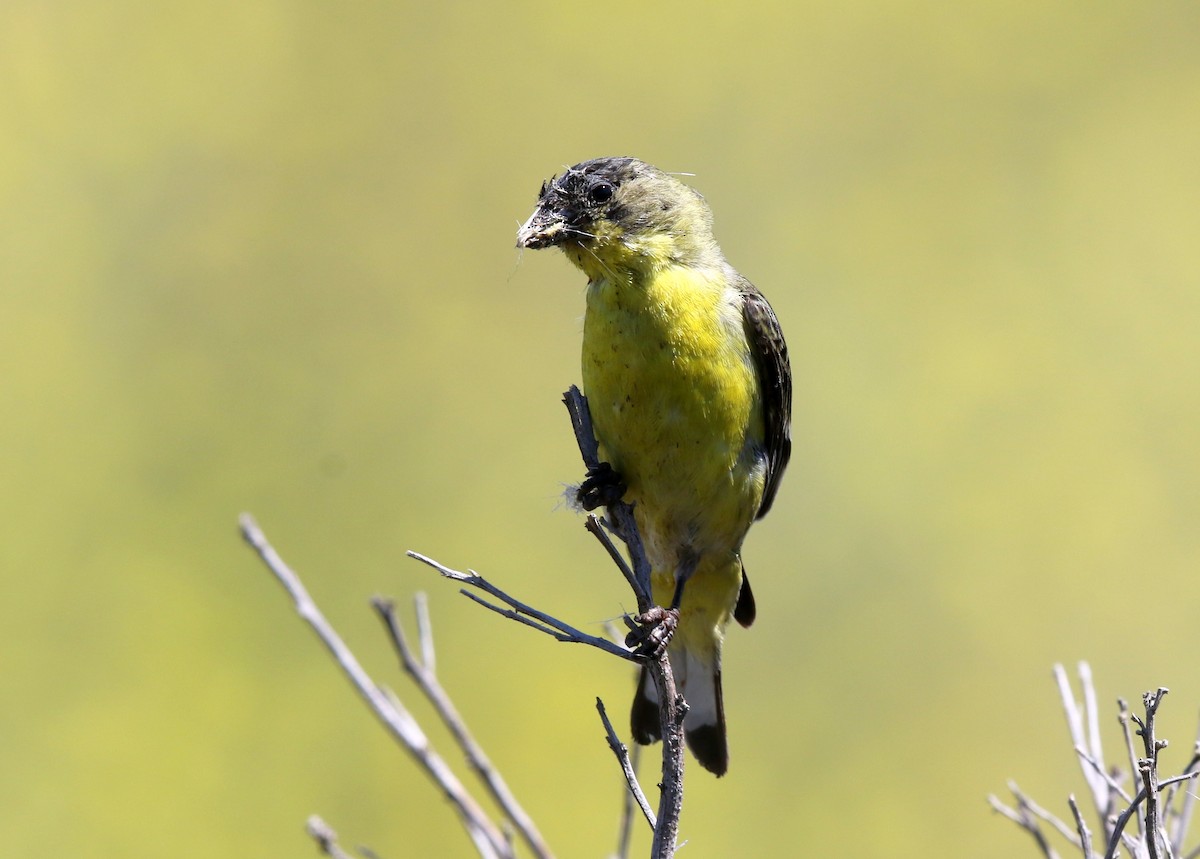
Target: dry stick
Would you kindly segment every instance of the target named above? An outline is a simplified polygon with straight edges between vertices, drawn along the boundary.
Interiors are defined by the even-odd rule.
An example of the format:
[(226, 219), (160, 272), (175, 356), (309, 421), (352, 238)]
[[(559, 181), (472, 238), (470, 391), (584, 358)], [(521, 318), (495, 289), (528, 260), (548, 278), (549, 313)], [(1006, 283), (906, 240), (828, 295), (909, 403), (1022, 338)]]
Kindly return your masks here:
[[(1146, 792), (1144, 787), (1124, 811), (1118, 816), (1105, 855), (1105, 859), (1111, 859), (1115, 856), (1117, 847), (1123, 830), (1129, 819), (1135, 814), (1138, 807), (1146, 798)], [(1171, 778), (1158, 783), (1159, 789), (1177, 783), (1197, 778), (1200, 773), (1193, 772)]]
[(1076, 801), (1074, 794), (1070, 794), (1068, 798), (1069, 805), (1073, 814), (1075, 820), (1081, 848), (1084, 859), (1093, 859), (1094, 854), (1092, 848), (1091, 834)]
[[(666, 650), (658, 658), (645, 661), (657, 690), (662, 741), (662, 775), (660, 799), (651, 857), (672, 857), (675, 853), (683, 796), (683, 722), (687, 706), (677, 689)], [(607, 513), (615, 534), (625, 542), (632, 564), (633, 577), (637, 582), (634, 588), (641, 613), (651, 608), (650, 565), (640, 538), (631, 505), (619, 501), (607, 506)], [(576, 386), (572, 385), (564, 394), (563, 401), (570, 414), (578, 445), (586, 467), (590, 469), (600, 466), (599, 448), (592, 425), (586, 399)]]
[[(468, 763), (476, 772), (502, 810), (512, 822), (535, 856), (546, 859), (552, 853), (532, 819), (519, 803), (480, 745), (473, 736), (429, 665), (433, 655), (432, 632), (428, 614), (419, 622), (425, 663), (419, 662), (409, 645), (396, 615), (394, 602), (376, 597), (371, 603), (383, 622), (404, 669), (431, 703), (463, 752)], [(424, 595), (420, 593), (415, 601), (419, 618)]]
[(1077, 666), (1078, 675), (1080, 679), (1083, 696), (1084, 713), (1087, 732), (1087, 746), (1103, 769), (1103, 753), (1100, 732), (1100, 721), (1097, 703), (1097, 699), (1090, 665), (1085, 661), (1080, 661)]
[(414, 595), (414, 606), (417, 625), (418, 637), (422, 655), (421, 663), (430, 675), (436, 676), (436, 654), (433, 642), (431, 622), (426, 592), (420, 591)]
[[(1070, 683), (1063, 665), (1056, 663), (1053, 667), (1054, 676), (1058, 686), (1073, 745), (1077, 750), (1083, 749), (1093, 761), (1098, 761), (1098, 757), (1091, 754), (1091, 749), (1085, 730), (1085, 722), (1070, 686)], [(1097, 762), (1095, 773), (1081, 764), (1083, 775), (1091, 793), (1097, 813), (1102, 821), (1106, 819), (1111, 800), (1105, 779), (1105, 771), (1102, 762)], [(1085, 689), (1085, 701), (1087, 696)]]
[(1057, 816), (1040, 806), (1020, 790), (1015, 781), (1009, 780), (1008, 785), (1009, 789), (1017, 800), (1019, 804), (1025, 807), (1029, 812), (1053, 826), (1068, 842), (1077, 847), (1081, 846), (1075, 833)]
[(628, 786), (628, 791), (641, 810), (652, 830), (656, 825), (655, 816), (641, 788), (634, 771), (627, 747), (618, 738), (601, 699), (597, 697), (596, 706), (606, 732), (608, 744), (620, 764)]
[[(1158, 792), (1160, 788), (1157, 773), (1157, 761), (1159, 751), (1167, 746), (1167, 740), (1158, 741), (1155, 736), (1155, 718), (1159, 704), (1168, 691), (1165, 687), (1159, 687), (1157, 691), (1144, 693), (1143, 700), (1146, 716), (1144, 721), (1135, 715), (1131, 717), (1138, 725), (1138, 733), (1142, 738), (1146, 757), (1138, 761), (1138, 771), (1141, 776), (1146, 794), (1145, 825), (1146, 841), (1150, 859), (1158, 859), (1160, 833)], [(1164, 848), (1170, 853), (1171, 849), (1169, 840), (1163, 837)]]
[(319, 816), (313, 814), (306, 823), (306, 831), (314, 840), (323, 854), (334, 859), (350, 859), (349, 854), (342, 850), (338, 844), (336, 832)]
[(507, 605), (507, 609), (486, 601), (465, 588), (460, 593), (492, 611), (536, 629), (562, 642), (585, 644), (630, 661), (641, 662), (640, 658), (628, 650), (604, 638), (587, 634), (546, 613), (516, 599), (472, 570), (465, 572), (458, 571), (416, 551), (408, 551), (407, 555), (435, 569), (445, 577), (479, 589)]
[[(1139, 772), (1138, 759), (1134, 746), (1132, 734), (1130, 727), (1131, 714), (1126, 700), (1122, 698), (1118, 700), (1119, 712), (1118, 719), (1121, 726), (1126, 746), (1126, 750), (1131, 774), (1136, 778)], [(1138, 818), (1138, 825), (1139, 839), (1144, 839), (1145, 833), (1143, 818)]]
[[(623, 793), (623, 798), (618, 835), (617, 849), (612, 859), (628, 859), (630, 852), (633, 829), (634, 809), (636, 802), (633, 792), (627, 789)], [(631, 768), (636, 776), (638, 768), (642, 746), (635, 743), (629, 753)]]
[(1094, 771), (1104, 779), (1111, 791), (1119, 795), (1127, 804), (1132, 802), (1133, 798), (1129, 795), (1117, 780), (1110, 774), (1102, 768), (1102, 764), (1093, 757), (1082, 747), (1076, 746), (1074, 750), (1081, 760), (1085, 762), (1092, 767)]
[(239, 521), (242, 535), (292, 598), (297, 612), (310, 626), (389, 733), (408, 751), (450, 800), (480, 855), (488, 859), (501, 859), (512, 855), (502, 833), (488, 818), (440, 756), (433, 751), (428, 739), (415, 720), (394, 697), (389, 697), (370, 677), (322, 614), (297, 575), (282, 559), (249, 514), (242, 514)]
[[(1192, 791), (1185, 791), (1181, 809), (1177, 820), (1173, 837), (1173, 848), (1177, 854), (1182, 851), (1190, 823), (1196, 797), (1196, 793)], [(1200, 738), (1194, 745), (1193, 757), (1184, 770), (1184, 774), (1193, 772), (1200, 763)]]
[(988, 800), (994, 809), (1030, 833), (1041, 850), (1046, 859), (1058, 859), (1058, 855), (1046, 838), (1035, 818), (1030, 811), (1022, 796), (1017, 795), (1017, 809), (1013, 809), (1005, 805), (994, 795), (989, 795)]

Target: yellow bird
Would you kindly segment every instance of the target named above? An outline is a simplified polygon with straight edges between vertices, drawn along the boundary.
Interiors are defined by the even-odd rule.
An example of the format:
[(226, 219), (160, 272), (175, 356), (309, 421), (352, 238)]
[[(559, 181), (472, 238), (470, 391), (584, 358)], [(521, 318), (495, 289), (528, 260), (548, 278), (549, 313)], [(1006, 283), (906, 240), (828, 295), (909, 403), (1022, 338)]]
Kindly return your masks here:
[[(762, 294), (726, 261), (713, 236), (711, 211), (701, 195), (672, 176), (633, 157), (586, 160), (543, 184), (535, 212), (517, 233), (519, 248), (559, 247), (588, 276), (582, 357), (583, 383), (605, 467), (588, 475), (579, 497), (588, 510), (621, 495), (632, 504), (651, 565), (655, 604), (669, 607), (678, 623), (667, 647), (675, 678), (689, 706), (684, 725), (687, 744), (701, 765), (719, 776), (727, 771), (728, 756), (721, 684), (721, 646), (730, 616), (746, 627), (755, 619), (755, 604), (739, 553), (749, 526), (770, 509), (790, 454), (791, 374), (784, 337), (774, 312)], [(644, 745), (661, 739), (656, 688), (643, 668), (631, 714), (633, 738)]]

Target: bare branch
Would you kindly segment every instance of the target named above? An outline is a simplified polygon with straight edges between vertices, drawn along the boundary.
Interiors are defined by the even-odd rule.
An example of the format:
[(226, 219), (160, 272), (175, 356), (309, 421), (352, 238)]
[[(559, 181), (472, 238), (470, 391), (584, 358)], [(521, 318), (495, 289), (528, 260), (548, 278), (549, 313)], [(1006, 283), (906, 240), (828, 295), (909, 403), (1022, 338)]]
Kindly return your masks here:
[[(660, 731), (662, 738), (662, 770), (661, 791), (651, 857), (673, 857), (676, 847), (679, 818), (682, 810), (684, 759), (683, 721), (688, 707), (677, 689), (672, 669), (666, 652), (647, 662), (649, 673), (655, 684), (660, 708)], [(607, 516), (616, 534), (625, 542), (637, 584), (634, 589), (641, 613), (652, 607), (651, 567), (639, 534), (632, 506), (623, 502), (607, 505)], [(591, 468), (599, 464), (599, 447), (595, 437), (586, 398), (573, 384), (564, 394), (563, 401), (570, 414), (578, 445), (586, 466)]]
[[(1138, 808), (1148, 795), (1144, 786), (1125, 810), (1117, 817), (1104, 859), (1110, 859), (1116, 855), (1116, 850), (1124, 828), (1130, 818), (1134, 816)], [(1158, 783), (1159, 788), (1175, 783), (1196, 778), (1200, 773), (1193, 772), (1171, 778)], [(1151, 839), (1139, 839), (1139, 843), (1145, 843), (1149, 848)]]
[[(536, 629), (561, 641), (586, 644), (623, 659), (645, 665), (656, 686), (663, 743), (663, 771), (660, 785), (661, 791), (651, 857), (672, 857), (676, 847), (679, 816), (682, 808), (683, 762), (683, 722), (687, 706), (677, 689), (667, 654), (649, 659), (600, 637), (589, 635), (554, 617), (517, 600), (473, 571), (463, 572), (452, 569), (422, 554), (410, 551), (410, 556), (438, 570), (443, 576), (484, 592), (508, 608), (494, 604), (465, 589), (462, 593), (487, 608)], [(634, 591), (640, 612), (646, 612), (653, 604), (650, 583), (650, 565), (640, 538), (632, 506), (621, 501), (606, 506), (607, 520), (603, 523), (596, 517), (589, 517), (587, 527), (603, 545)], [(599, 448), (594, 435), (586, 400), (573, 385), (564, 395), (581, 454), (588, 469), (599, 465)], [(625, 543), (629, 559), (627, 564), (606, 533), (602, 524)]]
[(1157, 773), (1158, 752), (1167, 746), (1167, 740), (1157, 741), (1155, 734), (1155, 720), (1158, 707), (1169, 689), (1160, 686), (1157, 691), (1144, 693), (1143, 700), (1146, 716), (1144, 721), (1136, 716), (1132, 716), (1139, 728), (1138, 733), (1142, 738), (1146, 757), (1138, 761), (1138, 771), (1142, 779), (1146, 796), (1146, 806), (1144, 822), (1144, 830), (1150, 859), (1159, 859), (1159, 847), (1160, 837), (1167, 852), (1171, 853), (1170, 842), (1160, 828), (1159, 795), (1160, 786)]
[(1079, 841), (1084, 859), (1093, 859), (1094, 854), (1092, 847), (1091, 834), (1082, 815), (1075, 798), (1074, 793), (1068, 796), (1068, 801), (1076, 824)]
[[(1138, 766), (1138, 757), (1135, 750), (1130, 726), (1131, 714), (1125, 699), (1121, 698), (1118, 702), (1119, 713), (1118, 718), (1126, 745), (1127, 758), (1131, 772), (1136, 777), (1139, 771)], [(1138, 830), (1139, 838), (1144, 838), (1145, 834), (1144, 825), (1144, 820), (1138, 818)], [(1125, 799), (1129, 801), (1126, 794)]]
[(306, 831), (314, 840), (323, 854), (334, 859), (351, 859), (350, 855), (341, 849), (338, 843), (336, 832), (317, 815), (312, 815), (306, 823)]
[(621, 766), (630, 794), (641, 810), (652, 830), (656, 825), (655, 816), (639, 784), (630, 759), (627, 747), (618, 738), (601, 699), (597, 696), (596, 703), (597, 709), (605, 729), (609, 746)]
[(1020, 790), (1015, 782), (1009, 781), (1008, 785), (1009, 789), (1017, 800), (1020, 806), (1025, 807), (1029, 812), (1053, 826), (1064, 838), (1074, 846), (1080, 847), (1081, 843), (1077, 839), (1077, 834), (1070, 829), (1067, 825), (1055, 815), (1041, 807)]
[(1039, 825), (1021, 796), (1017, 794), (1017, 809), (1013, 809), (1005, 805), (994, 795), (989, 795), (988, 800), (994, 809), (1030, 833), (1046, 859), (1058, 859), (1058, 855), (1046, 838)]
[(618, 567), (634, 592), (638, 607), (640, 613), (648, 611), (653, 603), (652, 597), (649, 591), (645, 589), (645, 584), (631, 568), (609, 536), (607, 530), (599, 518), (593, 514), (589, 514), (585, 521), (585, 528), (595, 536), (608, 553), (610, 557)]
[(1112, 775), (1102, 769), (1102, 765), (1083, 748), (1077, 746), (1074, 750), (1081, 759), (1092, 767), (1092, 771), (1099, 774), (1104, 780), (1110, 789), (1118, 794), (1127, 803), (1133, 802), (1132, 798)]
[(500, 830), (492, 823), (439, 755), (433, 751), (428, 739), (415, 720), (400, 703), (375, 684), (317, 607), (298, 576), (282, 559), (249, 514), (242, 514), (239, 521), (243, 537), (292, 598), (297, 612), (314, 631), (372, 711), (392, 736), (417, 762), (450, 800), (478, 851), (486, 859), (502, 859), (512, 855)]
[[(1173, 834), (1172, 845), (1174, 851), (1179, 854), (1183, 849), (1184, 843), (1190, 824), (1196, 798), (1196, 791), (1186, 790)], [(1193, 756), (1184, 770), (1185, 775), (1195, 771), (1200, 764), (1200, 738), (1193, 746)]]
[[(394, 602), (376, 597), (371, 603), (383, 622), (404, 669), (433, 706), (463, 752), (468, 763), (477, 774), (499, 806), (511, 821), (534, 855), (543, 859), (551, 856), (551, 852), (533, 821), (516, 799), (502, 777), (472, 734), (428, 664), (419, 662), (410, 647), (395, 612)], [(428, 660), (433, 654), (432, 629), (427, 615), (421, 624), (421, 647)], [(419, 618), (424, 599), (415, 599)]]
[[(1073, 747), (1086, 753), (1087, 757), (1082, 759), (1093, 763), (1093, 771), (1080, 764), (1084, 778), (1089, 787), (1097, 813), (1102, 820), (1107, 816), (1111, 800), (1107, 787), (1103, 762), (1093, 752), (1085, 726), (1084, 718), (1076, 701), (1065, 668), (1060, 664), (1055, 664), (1053, 670), (1068, 725)], [(1084, 683), (1090, 683), (1090, 670)], [(1085, 687), (1085, 702), (1089, 696)], [(1094, 699), (1094, 690), (1091, 695)]]
[[(618, 840), (617, 849), (612, 859), (628, 859), (631, 846), (633, 827), (635, 800), (633, 793), (627, 789), (623, 793), (623, 799), (618, 830)], [(629, 753), (630, 767), (636, 775), (638, 768), (642, 747), (635, 743)]]
[(427, 596), (424, 591), (419, 591), (414, 596), (414, 606), (420, 647), (422, 656), (421, 663), (430, 675), (436, 676), (436, 654), (433, 641), (432, 628)]
[(415, 551), (407, 551), (407, 555), (438, 570), (443, 576), (479, 589), (501, 601), (511, 608), (505, 609), (483, 600), (464, 589), (462, 594), (506, 617), (523, 623), (564, 642), (585, 644), (629, 661), (641, 662), (633, 652), (619, 646), (604, 638), (587, 634), (546, 613), (516, 599), (472, 570), (465, 573), (448, 567), (435, 560)]
[[(633, 578), (629, 580), (638, 600), (639, 613), (644, 612), (653, 606), (652, 590), (650, 582), (651, 567), (645, 553), (631, 504), (619, 502), (608, 506), (606, 511), (611, 529), (627, 546), (632, 564)], [(563, 395), (563, 401), (570, 415), (578, 446), (586, 468), (591, 469), (600, 465), (599, 451), (586, 398), (576, 386), (572, 385)]]

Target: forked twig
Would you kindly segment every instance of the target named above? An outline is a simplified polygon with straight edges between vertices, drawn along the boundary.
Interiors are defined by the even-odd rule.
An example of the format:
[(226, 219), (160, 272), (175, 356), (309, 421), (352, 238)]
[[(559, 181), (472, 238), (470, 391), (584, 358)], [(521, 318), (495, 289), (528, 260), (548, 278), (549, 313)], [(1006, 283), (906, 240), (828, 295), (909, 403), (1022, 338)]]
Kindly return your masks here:
[[(1118, 700), (1118, 717), (1131, 772), (1140, 788), (1133, 796), (1121, 786), (1121, 772), (1104, 766), (1091, 671), (1085, 662), (1078, 666), (1083, 702), (1076, 701), (1064, 668), (1056, 664), (1054, 672), (1073, 744), (1094, 803), (1101, 831), (1097, 839), (1104, 849), (1104, 859), (1114, 859), (1123, 846), (1134, 859), (1174, 859), (1182, 854), (1195, 798), (1194, 791), (1182, 786), (1200, 777), (1200, 738), (1196, 743), (1192, 756), (1181, 775), (1161, 780), (1158, 773), (1159, 753), (1168, 743), (1156, 737), (1155, 723), (1157, 712), (1167, 691), (1162, 687), (1143, 696), (1145, 718), (1130, 712), (1125, 700)], [(1099, 855), (1093, 845), (1093, 835), (1073, 794), (1067, 798), (1075, 825), (1073, 832), (1065, 823), (1030, 800), (1013, 783), (1009, 784), (1017, 806), (1009, 807), (992, 795), (988, 800), (995, 809), (1031, 834), (1044, 856), (1051, 857), (1055, 853), (1038, 821), (1048, 822), (1069, 845), (1086, 859), (1096, 859)], [(1135, 733), (1141, 738), (1145, 756), (1136, 754), (1133, 739)], [(1139, 819), (1136, 834), (1125, 832), (1131, 819)], [(1187, 853), (1184, 859), (1200, 859), (1200, 846)], [(1118, 813), (1113, 806), (1118, 796), (1125, 804)]]
[(416, 721), (394, 696), (390, 696), (374, 682), (326, 619), (307, 591), (299, 577), (284, 561), (249, 514), (243, 514), (239, 519), (242, 536), (292, 598), (297, 612), (315, 632), (343, 672), (390, 734), (415, 759), (451, 802), (479, 854), (487, 859), (505, 859), (512, 856), (511, 848), (503, 834), (492, 822), (439, 755), (435, 751)]
[(424, 595), (419, 593), (415, 599), (424, 662), (419, 661), (409, 645), (396, 615), (394, 602), (377, 597), (372, 600), (372, 605), (383, 622), (404, 669), (433, 706), (439, 717), (450, 731), (472, 769), (476, 772), (493, 798), (520, 834), (536, 857), (550, 857), (550, 849), (532, 819), (516, 799), (503, 778), (474, 737), (430, 667), (434, 657), (431, 625), (427, 613), (421, 620)]

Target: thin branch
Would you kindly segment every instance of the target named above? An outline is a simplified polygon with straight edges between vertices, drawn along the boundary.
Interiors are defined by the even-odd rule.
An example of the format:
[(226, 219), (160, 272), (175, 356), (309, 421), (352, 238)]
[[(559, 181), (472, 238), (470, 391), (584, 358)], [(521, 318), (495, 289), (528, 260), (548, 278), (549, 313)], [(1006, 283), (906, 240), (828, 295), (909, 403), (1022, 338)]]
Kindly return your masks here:
[(449, 799), (481, 856), (487, 859), (501, 859), (512, 855), (501, 832), (490, 820), (439, 755), (433, 751), (428, 739), (415, 720), (398, 702), (374, 682), (325, 618), (297, 575), (282, 559), (249, 514), (242, 514), (239, 520), (242, 536), (289, 594), (300, 617), (308, 623), (350, 681), (387, 730), (411, 755)]
[[(1196, 791), (1184, 791), (1184, 796), (1178, 819), (1174, 830), (1173, 847), (1177, 853), (1182, 851), (1191, 820), (1196, 798)], [(1193, 746), (1193, 757), (1184, 770), (1184, 774), (1194, 772), (1200, 763), (1200, 738)]]
[[(1125, 742), (1128, 762), (1130, 767), (1130, 772), (1136, 777), (1139, 772), (1138, 759), (1134, 746), (1132, 732), (1130, 728), (1131, 715), (1126, 699), (1118, 699), (1119, 714), (1118, 718)], [(1139, 839), (1145, 838), (1144, 820), (1138, 818), (1138, 825)]]
[(993, 809), (1000, 813), (1031, 834), (1046, 859), (1058, 859), (1058, 855), (1049, 842), (1021, 797), (1017, 796), (1017, 809), (1013, 809), (1007, 806), (994, 795), (989, 795), (988, 799)]
[(506, 609), (487, 602), (464, 589), (462, 594), (506, 617), (523, 623), (564, 642), (585, 644), (629, 661), (640, 662), (640, 658), (631, 651), (615, 644), (602, 637), (587, 634), (552, 616), (518, 600), (473, 571), (463, 572), (450, 568), (427, 556), (410, 550), (407, 555), (434, 568), (445, 577), (481, 590), (511, 607)]
[[(623, 792), (623, 797), (618, 834), (618, 840), (617, 849), (612, 859), (628, 859), (630, 851), (633, 830), (634, 810), (637, 803), (632, 792), (626, 788)], [(642, 746), (635, 743), (629, 753), (631, 767), (635, 775), (638, 769)]]
[[(1134, 816), (1138, 808), (1146, 798), (1146, 790), (1144, 786), (1129, 805), (1117, 818), (1104, 859), (1110, 859), (1114, 856), (1119, 838), (1130, 817)], [(1171, 778), (1163, 781), (1158, 784), (1159, 789), (1172, 784), (1196, 778), (1200, 773), (1193, 772)]]
[[(675, 854), (683, 794), (683, 721), (688, 707), (677, 689), (667, 653), (651, 660), (602, 638), (586, 634), (556, 618), (517, 600), (473, 571), (461, 572), (450, 568), (422, 554), (410, 551), (410, 556), (438, 570), (443, 576), (482, 591), (508, 607), (496, 605), (463, 588), (462, 593), (489, 609), (532, 627), (561, 641), (586, 644), (626, 660), (645, 665), (656, 686), (660, 717), (660, 731), (663, 738), (661, 791), (651, 855), (655, 859), (665, 859)], [(634, 591), (641, 613), (652, 607), (650, 580), (651, 568), (639, 534), (632, 506), (622, 501), (606, 507), (608, 529), (625, 543), (630, 563), (626, 564), (595, 518), (590, 516), (588, 529), (600, 540)], [(599, 447), (594, 434), (586, 400), (573, 385), (564, 395), (582, 457), (589, 470), (599, 464)]]
[(341, 849), (338, 843), (336, 833), (320, 816), (312, 815), (306, 823), (306, 832), (312, 837), (323, 854), (334, 859), (351, 859), (350, 855)]
[[(1053, 671), (1066, 717), (1073, 747), (1084, 750), (1095, 768), (1094, 772), (1081, 764), (1084, 778), (1089, 787), (1097, 813), (1101, 819), (1106, 818), (1111, 800), (1106, 786), (1104, 766), (1092, 752), (1085, 729), (1085, 721), (1073, 694), (1067, 674), (1062, 664), (1055, 663)], [(1085, 702), (1089, 696), (1085, 687)], [(1090, 683), (1090, 670), (1086, 676)]]
[(1068, 796), (1068, 802), (1072, 812), (1075, 821), (1081, 849), (1084, 859), (1093, 859), (1094, 855), (1092, 845), (1091, 834), (1076, 801), (1074, 794)]
[[(508, 817), (535, 856), (545, 859), (551, 856), (551, 851), (532, 819), (519, 803), (480, 745), (475, 739), (427, 662), (419, 662), (408, 643), (395, 612), (394, 602), (375, 597), (371, 603), (383, 622), (404, 669), (433, 706), (463, 752), (468, 763), (477, 774), (499, 806)], [(430, 621), (427, 614), (421, 623), (421, 646), (427, 660), (431, 658), (434, 651)], [(419, 619), (424, 599), (415, 599)]]
[(655, 816), (641, 788), (634, 771), (627, 747), (620, 741), (611, 722), (601, 699), (597, 697), (596, 706), (606, 732), (607, 740), (610, 748), (617, 758), (629, 789), (629, 793), (640, 808), (652, 830), (656, 825)]
[(1133, 802), (1132, 798), (1115, 778), (1106, 771), (1102, 769), (1102, 765), (1085, 750), (1081, 747), (1076, 746), (1074, 750), (1081, 759), (1092, 767), (1094, 772), (1100, 775), (1111, 790), (1119, 794), (1126, 803)]
[[(645, 612), (653, 605), (652, 590), (650, 581), (651, 567), (644, 549), (631, 505), (623, 502), (618, 502), (607, 506), (606, 510), (612, 531), (626, 544), (633, 565), (632, 570), (633, 577), (630, 581), (638, 601), (639, 612)], [(576, 386), (572, 385), (563, 395), (563, 401), (569, 413), (579, 449), (586, 468), (590, 470), (600, 465), (599, 445), (596, 439), (586, 398)]]
[(1020, 804), (1029, 810), (1029, 812), (1053, 826), (1066, 840), (1076, 847), (1081, 847), (1081, 842), (1077, 841), (1077, 833), (1073, 831), (1058, 817), (1040, 806), (1022, 792), (1016, 783), (1010, 780), (1008, 784), (1009, 789)]
[(1171, 849), (1169, 839), (1165, 838), (1160, 826), (1159, 803), (1159, 794), (1160, 786), (1157, 773), (1158, 753), (1167, 746), (1167, 740), (1157, 741), (1155, 734), (1155, 720), (1158, 707), (1169, 689), (1160, 686), (1157, 691), (1144, 693), (1143, 700), (1146, 716), (1144, 721), (1136, 716), (1132, 717), (1139, 726), (1138, 734), (1142, 737), (1146, 757), (1138, 761), (1138, 771), (1142, 779), (1146, 796), (1146, 805), (1143, 831), (1147, 834), (1146, 841), (1150, 859), (1159, 859), (1159, 842), (1161, 837), (1165, 848), (1170, 855)]
[(589, 514), (585, 521), (585, 528), (596, 537), (619, 569), (634, 592), (637, 602), (639, 613), (647, 612), (653, 603), (652, 597), (645, 584), (629, 565), (609, 536), (609, 532), (599, 518), (593, 514)]
[(424, 591), (418, 591), (414, 596), (414, 606), (418, 635), (418, 639), (422, 655), (421, 662), (425, 671), (436, 677), (436, 655), (432, 633), (432, 627), (428, 603), (428, 597)]
[[(688, 707), (678, 691), (668, 656), (664, 651), (658, 658), (645, 662), (657, 691), (662, 742), (662, 775), (660, 798), (651, 855), (657, 859), (675, 856), (679, 819), (682, 810), (684, 759), (683, 721)], [(638, 530), (632, 506), (622, 501), (607, 506), (606, 512), (616, 534), (625, 542), (635, 578), (640, 585), (634, 588), (640, 612), (644, 612), (652, 605), (650, 580), (651, 567)], [(564, 394), (563, 401), (569, 412), (580, 452), (588, 469), (599, 465), (599, 446), (596, 440), (586, 399), (577, 387), (573, 385)]]

